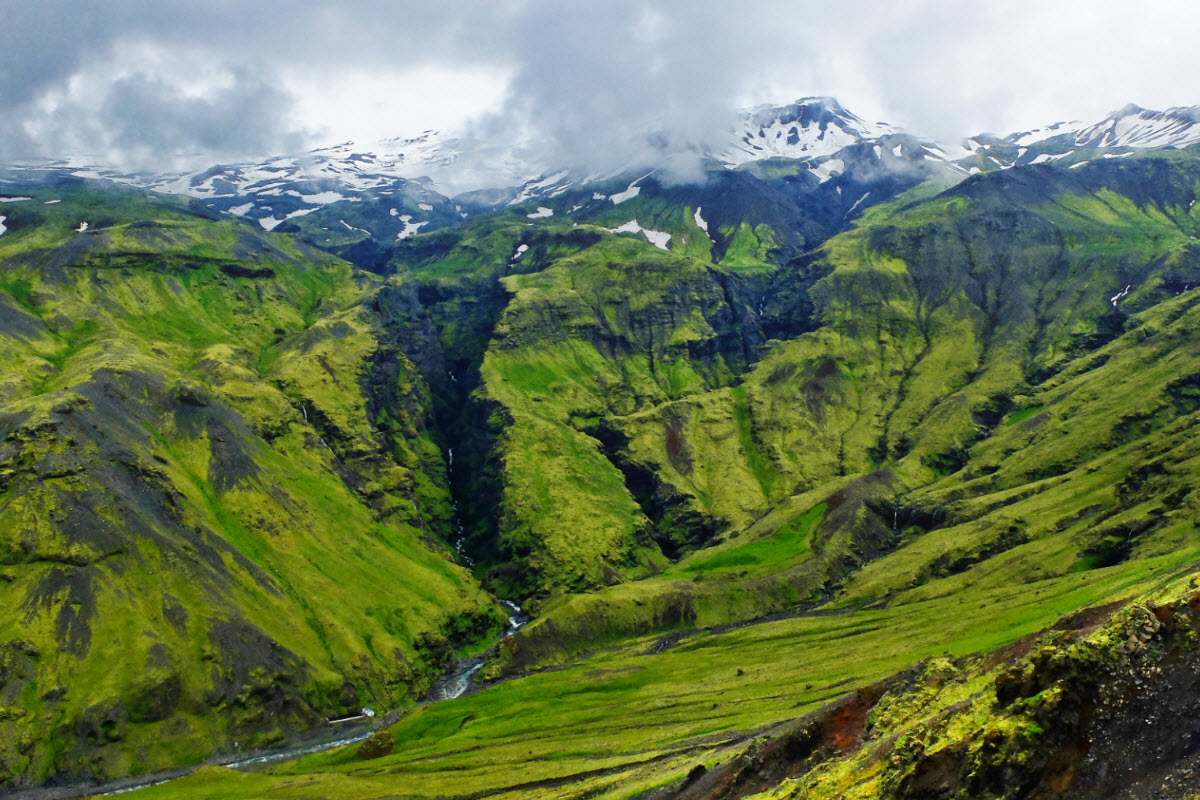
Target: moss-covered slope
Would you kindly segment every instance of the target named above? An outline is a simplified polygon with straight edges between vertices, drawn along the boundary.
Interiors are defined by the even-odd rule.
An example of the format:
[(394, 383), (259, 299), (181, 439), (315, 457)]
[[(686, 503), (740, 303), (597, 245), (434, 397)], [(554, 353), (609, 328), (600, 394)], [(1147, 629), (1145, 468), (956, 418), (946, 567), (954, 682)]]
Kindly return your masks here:
[(933, 198), (874, 209), (857, 228), (838, 237), (778, 278), (778, 287), (803, 281), (819, 327), (792, 340), (772, 342), (740, 383), (605, 417), (602, 443), (663, 526), (680, 536), (689, 520), (702, 519), (725, 543), (690, 555), (658, 578), (560, 602), (515, 638), (513, 664), (536, 664), (617, 635), (672, 626), (729, 622), (821, 600), (846, 577), (847, 602), (866, 603), (953, 573), (966, 581), (1020, 574), (1057, 574), (1184, 546), (1194, 538), (1194, 473), (1196, 313), (1196, 167), (1188, 162), (1150, 159), (1071, 171), (1039, 168), (977, 178)]
[(384, 326), (367, 302), (381, 283), (330, 257), (237, 223), (210, 220), (194, 208), (86, 183), (22, 187), (31, 199), (5, 208), (9, 228), (0, 240), (0, 602), (7, 611), (0, 620), (0, 782), (21, 784), (56, 774), (103, 777), (197, 761), (231, 738), (252, 746), (364, 704), (387, 707), (422, 694), (453, 652), (497, 631), (501, 617), (437, 536), (446, 531), (449, 504), (442, 459), (427, 430), (428, 392), (412, 364), (387, 347)]

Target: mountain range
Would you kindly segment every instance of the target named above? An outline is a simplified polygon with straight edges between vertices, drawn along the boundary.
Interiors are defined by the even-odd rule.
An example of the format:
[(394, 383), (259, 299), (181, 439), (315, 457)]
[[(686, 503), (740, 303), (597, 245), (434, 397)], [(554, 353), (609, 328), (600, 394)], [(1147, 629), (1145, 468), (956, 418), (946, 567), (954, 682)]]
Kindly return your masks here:
[[(177, 175), (132, 175), (67, 161), (0, 171), (0, 600), (13, 612), (0, 619), (0, 788), (33, 796), (80, 794), (144, 781), (143, 797), (1109, 798), (1194, 798), (1199, 768), (1200, 500), (1200, 130), (1198, 109), (1121, 109), (1105, 119), (944, 144), (856, 116), (829, 97), (748, 110), (725, 140), (662, 156), (596, 174), (437, 132)], [(215, 766), (288, 745), (335, 720), (358, 717), (365, 740), (253, 772)]]

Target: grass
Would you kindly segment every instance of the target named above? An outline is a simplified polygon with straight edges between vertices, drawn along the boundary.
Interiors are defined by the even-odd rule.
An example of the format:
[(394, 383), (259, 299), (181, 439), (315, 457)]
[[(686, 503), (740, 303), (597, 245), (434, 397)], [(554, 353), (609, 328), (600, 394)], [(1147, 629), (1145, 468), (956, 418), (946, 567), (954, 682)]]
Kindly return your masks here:
[[(144, 213), (150, 221), (98, 224), (87, 251), (73, 250), (70, 218), (98, 207), (88, 189), (77, 197), (66, 186), (62, 203), (35, 209), (39, 227), (14, 228), (0, 273), (42, 317), (28, 335), (0, 336), (0, 425), (10, 446), (0, 466), (0, 547), (6, 566), (0, 602), (17, 612), (0, 621), (0, 639), (30, 642), (37, 656), (3, 652), (3, 663), (21, 662), (11, 687), (31, 699), (0, 721), (0, 781), (14, 773), (32, 781), (57, 772), (102, 777), (196, 762), (236, 737), (246, 748), (278, 738), (346, 708), (403, 706), (422, 694), (453, 652), (476, 648), (499, 632), (503, 616), (448, 550), (420, 530), (413, 498), (419, 486), (428, 504), (448, 497), (440, 457), (432, 464), (417, 424), (429, 393), (408, 381), (384, 431), (369, 418), (363, 384), (385, 332), (363, 304), (383, 283), (331, 258), (302, 258), (292, 241), (232, 223), (174, 216), (173, 205), (107, 195), (111, 218)], [(247, 278), (221, 269), (240, 260), (234, 248), (261, 251), (273, 274)], [(20, 247), (55, 247), (67, 247), (26, 257)], [(156, 255), (153, 263), (128, 259), (141, 248)], [(263, 709), (267, 697), (285, 698), (275, 713)], [(39, 266), (57, 257), (67, 262), (57, 271)]]
[[(1195, 229), (1194, 211), (1142, 196), (1192, 179), (1193, 167), (1177, 163), (1164, 181), (1142, 162), (1078, 170), (1065, 193), (1051, 169), (984, 176), (930, 198), (928, 187), (871, 211), (804, 261), (805, 334), (767, 346), (746, 365), (743, 281), (762, 280), (781, 247), (774, 231), (744, 222), (721, 232), (731, 243), (720, 266), (683, 248), (691, 209), (648, 197), (589, 211), (595, 223), (529, 222), (518, 208), (401, 247), (390, 287), (438, 297), (442, 345), (468, 343), (495, 448), (481, 453), (500, 490), (497, 588), (538, 601), (539, 619), (506, 641), (485, 675), (562, 666), (505, 682), (466, 699), (417, 708), (397, 724), (398, 753), (367, 765), (335, 752), (252, 777), (205, 771), (149, 796), (555, 795), (562, 780), (581, 793), (627, 795), (681, 776), (699, 761), (725, 760), (757, 733), (927, 657), (994, 650), (1081, 607), (1140, 594), (1197, 559), (1196, 404), (1181, 380), (1197, 374), (1197, 292), (1175, 293)], [(125, 652), (156, 676), (155, 643), (187, 672), (191, 697), (207, 689), (207, 663), (235, 674), (209, 639), (214, 621), (194, 617), (172, 634), (162, 584), (191, 610), (218, 602), (246, 617), (307, 665), (254, 663), (250, 690), (300, 682), (296, 694), (326, 707), (343, 682), (402, 704), (434, 675), (443, 658), (417, 641), (488, 607), (487, 597), (416, 524), (418, 497), (446, 511), (445, 470), (424, 427), (431, 393), (403, 358), (387, 417), (369, 418), (372, 361), (386, 333), (363, 306), (383, 284), (336, 261), (304, 262), (286, 239), (166, 211), (154, 229), (114, 219), (62, 277), (50, 280), (32, 265), (76, 241), (69, 225), (80, 204), (5, 236), (5, 286), (52, 327), (43, 335), (4, 341), (3, 409), (20, 422), (21, 455), (0, 476), (36, 487), (0, 512), (35, 529), (39, 558), (0, 591), (15, 609), (62, 563), (113, 555), (100, 546), (70, 549), (57, 517), (79, 476), (107, 489), (125, 462), (169, 489), (184, 538), (146, 549), (123, 576), (101, 565), (103, 608), (117, 608), (116, 586), (135, 596), (133, 620), (107, 615), (79, 681), (84, 697), (143, 702), (148, 692), (99, 667)], [(63, 727), (84, 706), (74, 689), (61, 709), (37, 703), (60, 673), (43, 661), (24, 691), (35, 715), (0, 731), (5, 764), (18, 763), (22, 729)], [(102, 775), (127, 770), (138, 745), (157, 763), (166, 757), (165, 723), (133, 726), (121, 745), (94, 747)], [(221, 720), (188, 717), (191, 759), (243, 722), (265, 740), (280, 731), (238, 707)], [(58, 649), (55, 610), (80, 606), (76, 586), (55, 589), (52, 609), (1, 630)], [(667, 253), (604, 230), (610, 215), (669, 230), (682, 247)], [(230, 276), (221, 268), (247, 240), (271, 254), (272, 279)], [(820, 612), (718, 632), (706, 630), (798, 608), (834, 594)], [(38, 750), (34, 773), (76, 757), (59, 741)], [(487, 294), (498, 321), (472, 327), (467, 310)], [(131, 388), (112, 412), (107, 370)], [(134, 507), (116, 505), (106, 518), (141, 520)], [(652, 536), (684, 553), (669, 565)], [(1109, 297), (1126, 284), (1135, 287), (1114, 313)], [(125, 502), (138, 494), (118, 482), (109, 493)], [(81, 318), (98, 319), (86, 337), (72, 329)], [(30, 551), (10, 533), (7, 551)], [(45, 397), (29, 390), (51, 375)], [(31, 464), (53, 475), (37, 484)]]
[(568, 668), (504, 683), (468, 698), (426, 706), (408, 715), (392, 729), (397, 741), (396, 754), (370, 763), (355, 760), (352, 749), (314, 756), (261, 775), (228, 775), (218, 769), (138, 794), (148, 798), (291, 797), (316, 794), (333, 798), (363, 798), (394, 794), (430, 797), (486, 792), (491, 796), (558, 797), (564, 788), (539, 782), (566, 780), (571, 792), (594, 791), (601, 797), (623, 797), (686, 772), (693, 765), (715, 756), (728, 759), (731, 742), (743, 747), (756, 731), (798, 716), (846, 692), (893, 673), (925, 657), (988, 651), (1048, 626), (1060, 616), (1087, 605), (1139, 594), (1160, 583), (1165, 573), (1190, 562), (1178, 555), (1089, 573), (842, 615), (805, 617), (757, 625), (721, 634), (695, 634), (660, 655), (648, 655), (648, 640), (603, 652)]
[(804, 515), (783, 525), (774, 533), (734, 549), (722, 551), (709, 555), (704, 550), (685, 563), (664, 573), (667, 578), (675, 574), (691, 575), (742, 569), (765, 572), (784, 564), (792, 564), (806, 559), (810, 554), (810, 538), (814, 527), (825, 513), (827, 504), (819, 504)]

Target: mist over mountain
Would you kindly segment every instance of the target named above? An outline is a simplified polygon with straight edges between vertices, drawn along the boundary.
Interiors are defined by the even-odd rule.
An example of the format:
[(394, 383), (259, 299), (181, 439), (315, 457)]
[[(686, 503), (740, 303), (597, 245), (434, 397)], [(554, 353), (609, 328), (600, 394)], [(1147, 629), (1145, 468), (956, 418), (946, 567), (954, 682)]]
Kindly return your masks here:
[[(974, 8), (942, 0), (919, 0), (888, 9), (860, 0), (837, 7), (769, 2), (733, 13), (720, 3), (613, 3), (600, 10), (534, 0), (468, 3), (452, 13), (420, 3), (355, 2), (334, 9), (316, 3), (176, 3), (151, 9), (136, 0), (91, 4), (18, 0), (8, 6), (0, 58), (0, 161), (77, 156), (113, 167), (161, 172), (271, 156), (343, 141), (416, 136), (429, 129), (478, 132), (483, 139), (546, 154), (551, 162), (598, 169), (645, 155), (644, 132), (657, 131), (673, 151), (710, 141), (727, 131), (731, 110), (813, 94), (833, 95), (870, 121), (882, 119), (946, 142), (984, 131), (1016, 130), (1064, 117), (1097, 118), (1131, 98), (1161, 108), (1189, 102), (1188, 76), (1200, 65), (1186, 33), (1195, 13), (1163, 0), (1153, 0), (1132, 16), (1116, 0), (1103, 0), (1082, 18), (1067, 6), (1043, 10), (1035, 27), (999, 7)], [(1090, 53), (1122, 52), (1121, 64), (1096, 82)], [(1101, 24), (1115, 14), (1121, 26)]]

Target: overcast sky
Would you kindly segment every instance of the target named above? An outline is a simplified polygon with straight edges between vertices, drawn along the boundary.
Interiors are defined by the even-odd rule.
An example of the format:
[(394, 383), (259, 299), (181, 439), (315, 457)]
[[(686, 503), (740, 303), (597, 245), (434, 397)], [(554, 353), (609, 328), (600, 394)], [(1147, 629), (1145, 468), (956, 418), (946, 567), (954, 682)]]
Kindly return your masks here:
[(1152, 108), (1200, 104), (1200, 4), (1184, 0), (1046, 0), (1042, 3), (927, 0), (759, 0), (748, 8), (704, 0), (556, 0), (346, 0), (336, 3), (289, 0), (0, 0), (0, 161), (72, 155), (139, 168), (161, 169), (256, 158), (348, 140), (367, 140), (464, 127), (497, 139), (518, 138), (569, 158), (616, 151), (635, 133), (653, 127), (681, 140), (699, 140), (728, 122), (727, 110), (761, 102), (785, 102), (807, 95), (834, 95), (853, 112), (946, 140), (986, 131), (1005, 133), (1064, 119), (1097, 119), (1130, 101)]

